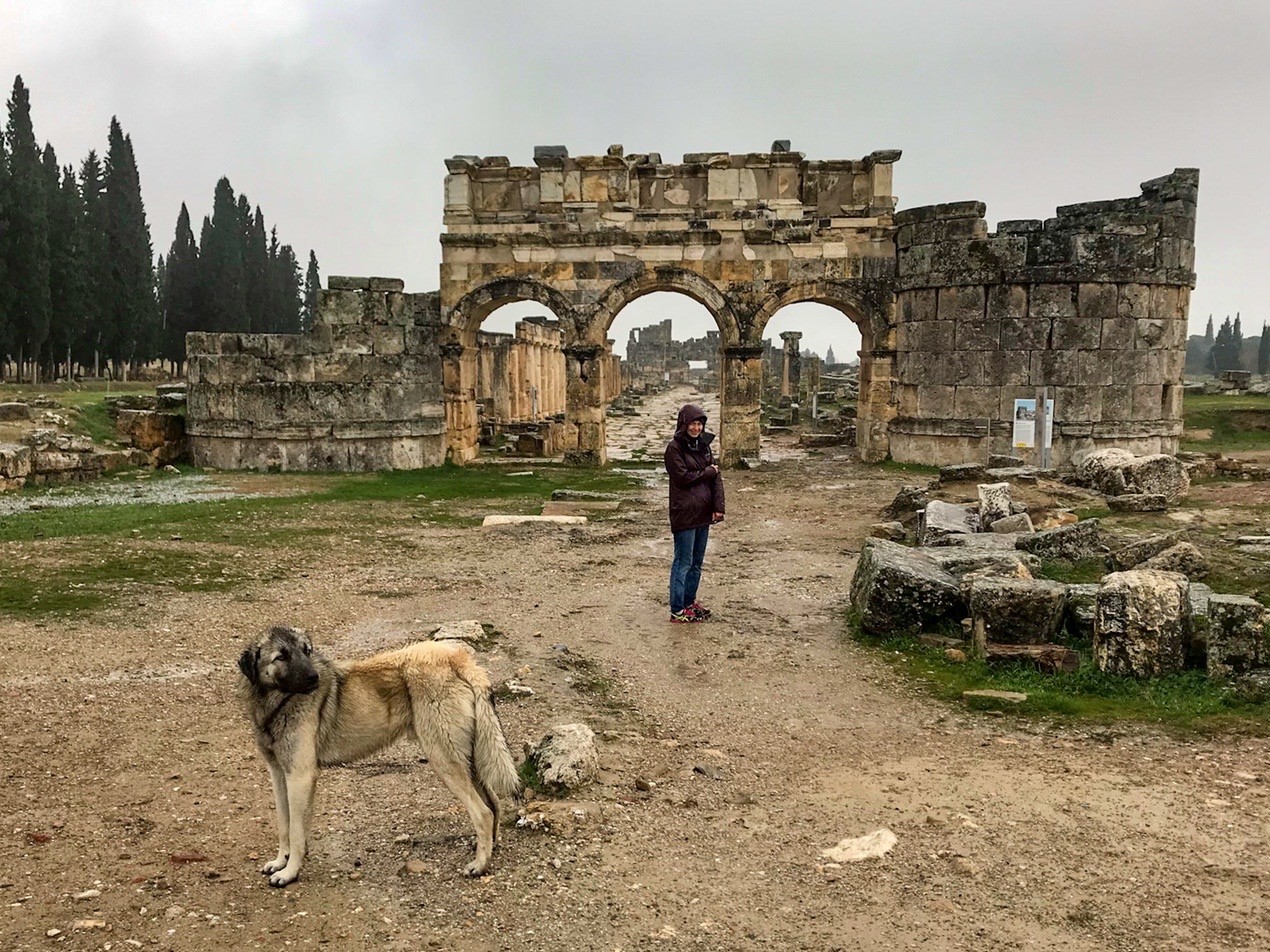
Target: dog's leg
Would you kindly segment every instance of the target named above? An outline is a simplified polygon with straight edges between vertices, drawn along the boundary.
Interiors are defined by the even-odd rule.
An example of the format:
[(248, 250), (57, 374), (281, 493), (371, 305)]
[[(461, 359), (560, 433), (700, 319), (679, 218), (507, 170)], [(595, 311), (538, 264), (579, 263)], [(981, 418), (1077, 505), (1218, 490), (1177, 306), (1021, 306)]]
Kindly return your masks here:
[(286, 886), (297, 878), (306, 853), (307, 841), (307, 826), (317, 780), (317, 767), (315, 761), (310, 760), (304, 763), (295, 765), (288, 771), (285, 779), (289, 816), (289, 852), (285, 866), (271, 875), (269, 881), (271, 886), (280, 887)]
[(481, 876), (489, 865), (495, 841), (495, 815), (471, 778), (469, 766), (456, 759), (444, 756), (430, 759), (444, 783), (466, 808), (476, 833), (477, 846), (475, 860), (465, 867), (464, 872), (470, 876)]
[(271, 761), (267, 764), (270, 771), (275, 801), (275, 818), (279, 841), (278, 853), (275, 859), (263, 866), (261, 872), (267, 876), (284, 868), (288, 860), (290, 851), (290, 816), (287, 789), (286, 775), (279, 765)]

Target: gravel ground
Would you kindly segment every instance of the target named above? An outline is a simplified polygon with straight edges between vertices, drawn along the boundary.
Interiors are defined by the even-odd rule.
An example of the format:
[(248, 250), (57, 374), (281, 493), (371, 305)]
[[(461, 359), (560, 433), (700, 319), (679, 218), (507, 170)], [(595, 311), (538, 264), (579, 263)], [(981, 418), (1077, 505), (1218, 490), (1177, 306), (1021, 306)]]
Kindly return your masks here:
[[(1201, 950), (1270, 948), (1270, 743), (1257, 737), (1174, 737), (1146, 728), (1092, 728), (981, 715), (930, 700), (841, 633), (841, 609), (864, 532), (904, 477), (827, 458), (728, 473), (728, 520), (713, 533), (701, 595), (718, 619), (706, 625), (669, 625), (664, 600), (670, 550), (661, 485), (618, 518), (580, 527), (436, 528), (387, 512), (387, 528), (369, 529), (351, 507), (343, 533), (289, 555), (287, 576), (217, 593), (180, 594), (57, 622), (0, 622), (0, 816), (0, 949), (274, 949), (627, 950), (644, 949)], [(273, 852), (272, 794), (235, 697), (237, 651), (269, 621), (299, 623), (333, 656), (352, 657), (418, 638), (432, 623), (465, 618), (490, 620), (502, 634), (482, 659), (497, 680), (515, 675), (535, 696), (499, 707), (514, 752), (558, 723), (586, 721), (601, 735), (602, 780), (574, 797), (567, 827), (551, 834), (506, 828), (490, 875), (472, 882), (460, 874), (473, 849), (467, 817), (409, 746), (398, 746), (366, 763), (324, 773), (313, 823), (316, 839), (300, 882), (271, 891), (256, 870)], [(885, 827), (899, 842), (882, 860), (828, 864), (823, 849)], [(592, 661), (600, 678), (578, 676), (577, 657)]]
[(36, 494), (0, 494), (0, 516), (36, 510), (90, 506), (153, 505), (260, 496), (264, 493), (239, 491), (208, 475), (152, 476), (146, 471), (136, 476), (115, 478), (96, 482), (56, 488)]

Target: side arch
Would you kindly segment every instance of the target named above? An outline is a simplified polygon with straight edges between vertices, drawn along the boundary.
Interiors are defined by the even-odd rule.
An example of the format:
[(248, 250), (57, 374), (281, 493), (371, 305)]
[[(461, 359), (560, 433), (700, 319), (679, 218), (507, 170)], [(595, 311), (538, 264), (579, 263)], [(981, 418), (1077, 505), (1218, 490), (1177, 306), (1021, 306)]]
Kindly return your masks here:
[(544, 282), (533, 278), (508, 277), (494, 280), (471, 289), (443, 317), (443, 322), (464, 337), (473, 337), (484, 319), (496, 309), (506, 304), (524, 301), (536, 301), (549, 309), (561, 322), (568, 339), (576, 328), (575, 309), (564, 295)]
[(877, 346), (879, 338), (884, 338), (889, 319), (887, 313), (881, 313), (872, 295), (852, 285), (841, 282), (822, 280), (787, 285), (763, 299), (750, 322), (745, 343), (752, 346), (762, 346), (763, 333), (768, 323), (778, 310), (789, 305), (801, 303), (819, 303), (835, 308), (859, 327), (862, 339), (862, 351), (871, 351)]
[(711, 314), (719, 329), (721, 346), (731, 346), (740, 342), (739, 324), (731, 303), (717, 286), (696, 272), (682, 268), (665, 266), (652, 268), (612, 286), (601, 295), (594, 312), (585, 328), (579, 328), (581, 338), (603, 345), (614, 320), (623, 307), (646, 294), (661, 291), (679, 292), (703, 305)]

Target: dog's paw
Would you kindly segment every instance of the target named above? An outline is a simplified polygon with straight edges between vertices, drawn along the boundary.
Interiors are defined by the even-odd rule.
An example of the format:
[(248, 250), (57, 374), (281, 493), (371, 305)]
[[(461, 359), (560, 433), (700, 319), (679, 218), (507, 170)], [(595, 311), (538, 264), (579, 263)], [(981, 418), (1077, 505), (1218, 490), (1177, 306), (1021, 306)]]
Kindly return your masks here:
[(295, 881), (298, 877), (299, 869), (292, 869), (284, 868), (270, 876), (269, 881), (270, 886), (278, 888), (284, 887)]
[(480, 864), (474, 861), (464, 867), (464, 874), (469, 877), (475, 878), (484, 875), (487, 869), (487, 864)]
[(289, 857), (284, 854), (265, 864), (259, 871), (264, 875), (270, 875), (282, 869), (286, 866)]

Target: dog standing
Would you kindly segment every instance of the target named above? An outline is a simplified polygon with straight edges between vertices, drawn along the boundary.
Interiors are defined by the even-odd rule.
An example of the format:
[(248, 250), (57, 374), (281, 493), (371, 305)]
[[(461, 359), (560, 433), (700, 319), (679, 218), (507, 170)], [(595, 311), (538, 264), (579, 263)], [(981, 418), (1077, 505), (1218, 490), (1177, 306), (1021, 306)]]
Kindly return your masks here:
[(485, 872), (498, 836), (499, 797), (517, 797), (522, 787), (493, 704), (489, 679), (465, 646), (441, 642), (422, 642), (353, 662), (333, 662), (315, 651), (308, 636), (295, 628), (273, 627), (238, 658), (244, 681), (242, 694), (258, 746), (270, 770), (276, 804), (279, 852), (262, 870), (272, 886), (283, 887), (297, 879), (306, 852), (308, 820), (320, 767), (341, 764), (369, 756), (406, 735), (414, 739), (447, 786), (468, 811), (476, 833), (476, 857), (464, 870), (473, 877)]

